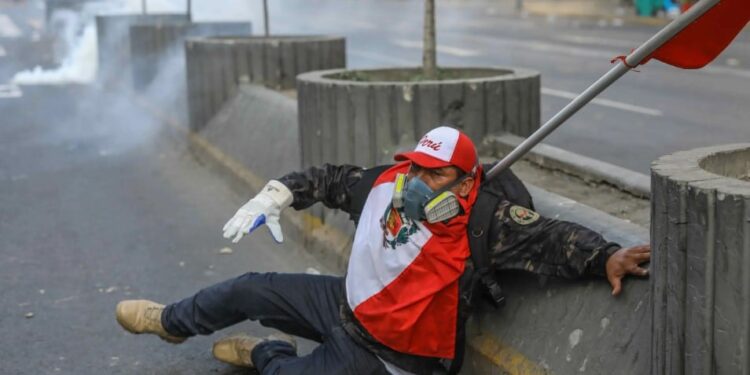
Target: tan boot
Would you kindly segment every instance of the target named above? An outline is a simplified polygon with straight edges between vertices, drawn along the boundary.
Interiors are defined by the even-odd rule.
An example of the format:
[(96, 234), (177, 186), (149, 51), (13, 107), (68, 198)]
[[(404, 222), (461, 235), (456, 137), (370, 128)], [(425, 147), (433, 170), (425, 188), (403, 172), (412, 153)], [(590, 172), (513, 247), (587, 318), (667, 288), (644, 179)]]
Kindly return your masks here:
[(276, 333), (263, 338), (255, 337), (243, 334), (238, 334), (221, 339), (215, 342), (213, 346), (213, 354), (216, 359), (223, 362), (237, 366), (253, 368), (254, 366), (251, 356), (252, 351), (258, 344), (269, 341), (283, 341), (289, 343), (296, 349), (296, 342), (291, 336), (281, 333)]
[(165, 306), (149, 300), (125, 300), (117, 304), (116, 311), (116, 318), (118, 323), (126, 330), (134, 334), (141, 334), (146, 333), (158, 335), (161, 339), (174, 344), (178, 344), (183, 342), (188, 338), (184, 337), (178, 337), (170, 335), (164, 328), (161, 323), (161, 315)]

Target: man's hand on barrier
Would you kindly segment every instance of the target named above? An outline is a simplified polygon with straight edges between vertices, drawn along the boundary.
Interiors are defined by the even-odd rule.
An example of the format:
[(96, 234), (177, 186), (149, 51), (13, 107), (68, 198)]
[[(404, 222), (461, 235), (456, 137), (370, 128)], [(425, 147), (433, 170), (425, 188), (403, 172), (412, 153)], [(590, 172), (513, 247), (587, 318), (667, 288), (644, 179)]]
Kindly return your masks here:
[(608, 258), (606, 265), (606, 270), (607, 278), (613, 288), (612, 293), (613, 296), (620, 295), (622, 288), (622, 279), (625, 275), (630, 274), (638, 276), (648, 276), (648, 269), (640, 267), (641, 264), (649, 261), (651, 254), (651, 247), (647, 244), (618, 250)]
[(224, 238), (233, 238), (232, 242), (237, 243), (245, 235), (250, 233), (257, 228), (264, 224), (268, 227), (275, 241), (279, 243), (283, 242), (283, 236), (279, 222), (281, 211), (292, 203), (293, 196), (290, 190), (279, 181), (271, 180), (257, 195), (236, 211), (235, 215), (223, 226)]

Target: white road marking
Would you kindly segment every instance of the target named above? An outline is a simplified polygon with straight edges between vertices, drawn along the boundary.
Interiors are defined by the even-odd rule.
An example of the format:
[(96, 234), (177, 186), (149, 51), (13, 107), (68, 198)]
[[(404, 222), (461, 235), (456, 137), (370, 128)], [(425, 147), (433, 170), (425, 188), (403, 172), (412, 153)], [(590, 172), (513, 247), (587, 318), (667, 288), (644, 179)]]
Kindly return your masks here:
[(739, 69), (737, 68), (726, 67), (710, 65), (699, 70), (707, 73), (714, 74), (725, 74), (732, 75), (745, 78), (750, 78), (750, 70)]
[(479, 56), (480, 52), (472, 50), (455, 47), (448, 46), (444, 45), (439, 45), (435, 48), (437, 48), (437, 52), (451, 55), (459, 57), (466, 57)]
[[(437, 52), (459, 57), (468, 57), (479, 56), (480, 54), (478, 51), (466, 49), (463, 48), (439, 44), (436, 48)], [(415, 49), (422, 49), (424, 44), (420, 41), (400, 40), (394, 40), (393, 43), (394, 44), (401, 47)]]
[[(546, 53), (556, 53), (562, 55), (603, 59), (610, 60), (616, 56), (623, 55), (625, 50), (621, 51), (583, 48), (554, 44), (536, 40), (519, 40), (499, 38), (492, 38), (480, 36), (475, 36), (474, 39), (481, 39), (487, 43), (491, 43), (509, 45), (519, 48)], [(590, 43), (599, 43), (617, 47), (630, 48), (636, 48), (641, 43), (622, 40), (618, 40), (605, 38), (577, 36), (573, 35), (553, 36), (557, 40), (583, 44)], [(696, 71), (701, 72), (719, 74), (728, 74), (746, 78), (750, 78), (750, 71), (741, 69), (717, 66), (709, 66)], [(670, 70), (675, 68), (668, 67)]]
[(358, 20), (354, 19), (350, 19), (345, 21), (346, 25), (353, 28), (363, 30), (373, 30), (377, 28), (376, 24), (373, 23), (368, 21)]
[[(553, 54), (598, 59), (609, 61), (615, 57), (625, 54), (626, 50), (619, 51), (600, 49), (594, 49), (579, 47), (573, 47), (559, 44), (555, 44), (537, 40), (519, 40), (495, 37), (488, 37), (475, 34), (472, 38), (491, 45), (505, 45), (546, 54)], [(694, 71), (706, 74), (717, 74), (734, 76), (744, 78), (750, 78), (750, 70), (728, 67), (713, 64)], [(680, 69), (665, 65), (660, 68), (675, 69)], [(452, 33), (458, 37), (464, 36), (462, 34)], [(622, 40), (616, 43), (626, 43), (627, 41)], [(601, 39), (602, 43), (609, 39)], [(449, 32), (444, 32), (444, 34), (452, 34)]]
[(366, 59), (372, 61), (387, 64), (397, 65), (404, 66), (416, 66), (420, 64), (420, 61), (410, 61), (406, 59), (398, 58), (391, 55), (353, 49), (348, 49), (348, 54), (358, 57)]
[[(517, 39), (497, 37), (492, 37), (475, 34), (470, 37), (476, 41), (487, 44), (489, 46), (495, 46), (504, 45), (527, 50), (548, 54), (553, 53), (577, 57), (600, 58), (610, 60), (616, 56), (623, 54), (621, 52), (610, 50), (595, 49), (571, 46), (531, 39)], [(447, 31), (442, 34), (448, 34), (458, 38), (465, 37), (465, 34), (455, 32)]]
[(17, 38), (23, 35), (21, 31), (15, 23), (5, 14), (0, 13), (0, 37), (11, 38)]
[(578, 57), (584, 57), (610, 60), (615, 57), (622, 54), (615, 51), (611, 51), (574, 47), (564, 45), (556, 44), (533, 40), (522, 40), (500, 39), (496, 41), (496, 42), (513, 46), (514, 47), (521, 48), (538, 52), (542, 52), (546, 54), (553, 53)]
[(17, 98), (22, 97), (23, 94), (21, 90), (18, 86), (14, 85), (0, 85), (0, 98)]
[(631, 41), (627, 40), (615, 39), (591, 36), (587, 36), (564, 34), (552, 36), (554, 39), (569, 43), (582, 44), (596, 44), (614, 47), (620, 47), (628, 49), (638, 47), (642, 42)]
[[(656, 117), (663, 116), (663, 112), (659, 110), (640, 106), (616, 101), (602, 98), (594, 98), (590, 103), (606, 107), (618, 109)], [(567, 99), (575, 99), (579, 94), (565, 91), (542, 87), (541, 92), (542, 94)]]

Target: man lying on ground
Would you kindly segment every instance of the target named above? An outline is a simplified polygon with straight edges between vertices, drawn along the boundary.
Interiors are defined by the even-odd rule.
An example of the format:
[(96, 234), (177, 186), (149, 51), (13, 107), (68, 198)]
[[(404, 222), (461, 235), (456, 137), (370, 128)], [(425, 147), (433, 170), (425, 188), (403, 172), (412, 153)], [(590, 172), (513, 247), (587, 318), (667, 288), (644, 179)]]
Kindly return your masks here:
[[(255, 368), (262, 374), (433, 374), (459, 371), (463, 349), (463, 328), (477, 283), (473, 276), (472, 251), (488, 251), (493, 271), (516, 270), (571, 279), (588, 275), (607, 276), (616, 295), (621, 291), (621, 280), (627, 273), (645, 277), (647, 270), (638, 266), (650, 258), (650, 245), (624, 249), (579, 224), (545, 218), (534, 212), (532, 200), (524, 186), (509, 170), (497, 178), (492, 218), (487, 223), (490, 247), (483, 249), (470, 248), (468, 224), (473, 213), (484, 175), (472, 141), (458, 130), (444, 126), (428, 131), (413, 151), (395, 155), (397, 164), (366, 169), (351, 165), (314, 167), (270, 181), (257, 196), (241, 207), (224, 227), (224, 236), (237, 241), (264, 223), (278, 242), (283, 240), (279, 219), (282, 210), (290, 206), (299, 211), (317, 203), (349, 213), (357, 228), (345, 277), (300, 274), (248, 273), (209, 287), (188, 298), (166, 306), (147, 300), (121, 301), (116, 308), (117, 321), (129, 332), (155, 334), (168, 342), (179, 343), (194, 335), (206, 335), (249, 319), (283, 332), (263, 338), (241, 335), (220, 339), (213, 346), (215, 358), (235, 365)], [(298, 357), (294, 340), (288, 334), (320, 342), (319, 346), (307, 356)]]

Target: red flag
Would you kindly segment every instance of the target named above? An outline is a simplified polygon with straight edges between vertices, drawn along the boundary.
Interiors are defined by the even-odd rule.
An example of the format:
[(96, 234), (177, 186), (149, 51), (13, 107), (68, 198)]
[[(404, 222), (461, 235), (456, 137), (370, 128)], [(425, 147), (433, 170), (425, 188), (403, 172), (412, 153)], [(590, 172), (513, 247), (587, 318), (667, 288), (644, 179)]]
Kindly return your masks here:
[(641, 63), (646, 63), (651, 57), (668, 64), (685, 69), (697, 69), (703, 67), (715, 59), (731, 42), (740, 32), (750, 20), (750, 0), (721, 0), (721, 1), (659, 48)]

